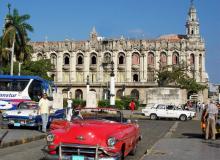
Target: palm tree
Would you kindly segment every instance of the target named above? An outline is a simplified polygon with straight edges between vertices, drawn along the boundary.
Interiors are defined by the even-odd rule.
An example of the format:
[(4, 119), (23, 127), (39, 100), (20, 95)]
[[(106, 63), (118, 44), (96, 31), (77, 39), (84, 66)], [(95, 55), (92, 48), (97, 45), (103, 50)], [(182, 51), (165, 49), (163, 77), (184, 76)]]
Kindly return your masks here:
[(30, 19), (30, 15), (27, 14), (23, 15), (19, 15), (18, 10), (16, 9), (13, 10), (13, 14), (11, 16), (10, 11), (10, 4), (9, 7), (9, 13), (6, 17), (6, 22), (5, 26), (4, 31), (2, 42), (2, 52), (4, 52), (3, 49), (7, 47), (10, 48), (13, 46), (13, 42), (14, 44), (14, 49), (15, 57), (17, 61), (22, 62), (26, 60), (30, 59), (32, 48), (28, 43), (30, 39), (28, 37), (27, 31), (33, 32), (33, 27), (29, 24), (25, 22), (29, 19)]

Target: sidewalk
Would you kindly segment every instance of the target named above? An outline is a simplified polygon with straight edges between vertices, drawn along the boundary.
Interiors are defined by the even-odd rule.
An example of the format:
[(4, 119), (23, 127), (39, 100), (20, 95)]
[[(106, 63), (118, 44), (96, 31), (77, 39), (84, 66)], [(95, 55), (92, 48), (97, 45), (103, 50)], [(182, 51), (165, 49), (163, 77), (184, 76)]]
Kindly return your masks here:
[(22, 144), (37, 140), (41, 139), (45, 137), (45, 134), (35, 130), (27, 129), (0, 129), (0, 140), (2, 136), (5, 135), (1, 142), (0, 147), (1, 148), (3, 148), (16, 145)]
[(150, 151), (143, 159), (144, 160), (184, 160), (188, 159), (197, 160), (214, 160), (219, 159), (220, 155), (220, 141), (219, 139), (214, 141), (210, 140), (206, 140), (193, 138), (192, 139), (186, 138), (181, 139), (177, 138), (163, 138), (156, 143)]

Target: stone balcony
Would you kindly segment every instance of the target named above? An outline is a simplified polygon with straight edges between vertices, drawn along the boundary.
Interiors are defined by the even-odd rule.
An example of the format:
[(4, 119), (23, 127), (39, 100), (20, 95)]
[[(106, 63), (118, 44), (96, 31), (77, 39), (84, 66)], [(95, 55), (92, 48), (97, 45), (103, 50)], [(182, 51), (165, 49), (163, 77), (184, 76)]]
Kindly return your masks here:
[(141, 69), (140, 68), (140, 64), (132, 64), (132, 69), (137, 70)]
[(66, 65), (63, 65), (62, 69), (63, 67), (63, 70), (69, 70), (70, 69), (70, 65), (68, 64), (64, 64)]
[(95, 71), (97, 70), (97, 64), (90, 64), (90, 70)]
[(125, 70), (126, 66), (125, 64), (118, 64), (118, 70)]
[(84, 65), (82, 64), (77, 64), (76, 66), (76, 70), (83, 70), (84, 69)]

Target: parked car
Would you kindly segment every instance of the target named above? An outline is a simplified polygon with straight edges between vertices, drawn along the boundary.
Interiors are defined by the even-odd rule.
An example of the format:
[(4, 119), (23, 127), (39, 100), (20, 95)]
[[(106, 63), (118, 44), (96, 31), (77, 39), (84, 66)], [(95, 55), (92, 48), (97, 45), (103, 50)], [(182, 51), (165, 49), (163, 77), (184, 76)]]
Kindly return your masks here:
[(122, 159), (130, 153), (134, 155), (135, 153), (138, 142), (141, 138), (140, 130), (139, 126), (137, 122), (133, 122), (124, 118), (122, 112), (118, 110), (107, 108), (80, 109), (80, 116), (74, 115), (71, 121), (64, 120), (54, 120), (50, 125), (51, 130), (47, 136), (47, 144), (43, 150), (46, 154), (46, 159), (85, 159), (114, 160), (122, 158)]
[(157, 104), (155, 104), (151, 106), (153, 107), (146, 107), (143, 109), (142, 110), (142, 114), (143, 112), (145, 116), (150, 117), (150, 119), (155, 120), (159, 118), (173, 118), (178, 119), (182, 121), (187, 121), (185, 120), (191, 119), (196, 116), (196, 113), (193, 111), (184, 110), (180, 107), (176, 107), (175, 105)]
[(13, 105), (9, 102), (8, 101), (0, 100), (0, 112), (4, 112), (2, 111), (13, 109)]
[[(33, 127), (37, 127), (40, 130), (42, 126), (42, 121), (41, 117), (38, 113), (38, 111), (39, 107), (37, 102), (32, 101), (28, 101), (26, 102), (22, 102), (18, 107), (16, 110), (8, 110), (3, 112), (2, 115), (3, 119), (3, 123), (8, 125), (9, 128), (25, 126)], [(64, 109), (57, 110), (53, 109), (52, 108), (48, 121), (48, 128), (50, 124), (50, 122), (54, 119), (58, 118), (62, 118), (65, 116), (65, 112)]]

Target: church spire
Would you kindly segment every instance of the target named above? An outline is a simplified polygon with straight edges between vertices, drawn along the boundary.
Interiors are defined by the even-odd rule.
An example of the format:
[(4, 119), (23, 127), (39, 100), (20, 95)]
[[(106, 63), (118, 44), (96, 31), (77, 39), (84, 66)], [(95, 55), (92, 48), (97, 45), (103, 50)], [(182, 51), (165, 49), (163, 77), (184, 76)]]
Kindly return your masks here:
[(197, 16), (197, 12), (195, 7), (194, 5), (194, 1), (192, 0), (191, 1), (190, 7), (188, 13), (188, 18), (186, 24), (186, 33), (189, 38), (200, 38), (199, 23)]
[(96, 41), (98, 36), (97, 32), (96, 31), (95, 27), (93, 27), (91, 32), (90, 33), (90, 38), (92, 41)]

